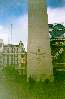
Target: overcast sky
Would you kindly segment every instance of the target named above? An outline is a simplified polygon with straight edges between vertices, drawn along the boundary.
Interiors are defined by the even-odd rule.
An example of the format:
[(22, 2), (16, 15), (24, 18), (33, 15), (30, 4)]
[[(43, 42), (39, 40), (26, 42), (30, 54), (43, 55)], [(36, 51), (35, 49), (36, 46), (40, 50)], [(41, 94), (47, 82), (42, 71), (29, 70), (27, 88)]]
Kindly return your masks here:
[[(26, 48), (27, 42), (27, 38), (28, 32), (27, 34), (28, 30), (28, 17), (27, 13), (28, 15), (27, 11), (28, 13), (27, 8), (27, 1), (29, 0), (0, 0), (0, 38), (4, 39), (4, 42), (7, 43), (7, 42), (11, 43), (11, 35), (10, 30), (11, 32), (11, 28), (10, 24), (13, 24), (12, 35), (12, 42), (15, 43), (15, 42), (17, 43), (21, 40), (22, 40)], [(65, 0), (47, 0), (47, 7), (48, 11), (47, 9), (48, 15), (48, 23), (64, 23), (65, 25)]]

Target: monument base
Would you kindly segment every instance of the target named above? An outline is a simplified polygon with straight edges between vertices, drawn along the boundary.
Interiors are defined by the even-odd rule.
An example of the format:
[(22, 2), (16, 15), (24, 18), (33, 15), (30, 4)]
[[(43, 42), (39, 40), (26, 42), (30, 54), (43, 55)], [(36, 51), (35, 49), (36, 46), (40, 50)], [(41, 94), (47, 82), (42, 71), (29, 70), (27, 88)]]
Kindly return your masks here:
[(27, 76), (27, 82), (31, 81), (30, 80), (38, 82), (40, 81), (43, 82), (48, 81), (53, 82), (54, 80), (54, 76), (52, 75), (44, 75), (43, 77), (39, 75), (38, 76), (38, 77), (34, 75), (33, 76), (31, 75), (29, 76)]

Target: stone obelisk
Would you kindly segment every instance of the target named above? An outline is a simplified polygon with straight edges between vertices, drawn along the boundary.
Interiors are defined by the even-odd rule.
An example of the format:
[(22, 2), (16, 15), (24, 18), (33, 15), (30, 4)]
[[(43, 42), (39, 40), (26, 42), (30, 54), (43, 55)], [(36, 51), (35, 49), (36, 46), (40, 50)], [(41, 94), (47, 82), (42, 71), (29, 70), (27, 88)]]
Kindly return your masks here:
[(48, 23), (48, 18), (46, 6), (45, 0), (27, 0), (29, 1), (28, 10), (28, 39), (27, 54), (27, 80), (30, 76), (33, 79), (38, 80), (36, 81), (42, 80), (44, 81), (46, 79), (50, 79), (50, 81), (53, 77), (53, 70), (51, 57), (50, 44), (49, 36)]

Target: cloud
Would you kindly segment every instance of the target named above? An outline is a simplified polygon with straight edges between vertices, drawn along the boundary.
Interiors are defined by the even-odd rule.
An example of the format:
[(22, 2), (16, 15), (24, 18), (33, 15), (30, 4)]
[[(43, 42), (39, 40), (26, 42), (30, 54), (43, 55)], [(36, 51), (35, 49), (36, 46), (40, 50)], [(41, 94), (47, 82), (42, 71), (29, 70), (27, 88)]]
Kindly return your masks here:
[(13, 26), (13, 30), (14, 36), (13, 34), (14, 39), (13, 37), (14, 42), (16, 42), (16, 43), (20, 41), (21, 40), (22, 40), (26, 49), (27, 49), (27, 45), (28, 33), (28, 15), (26, 13), (26, 15), (18, 17), (17, 19), (18, 20), (14, 22)]
[(11, 22), (10, 22), (5, 25), (1, 25), (0, 23), (0, 38), (3, 39), (5, 44), (7, 43), (11, 43), (11, 23), (13, 24), (12, 29), (12, 43), (17, 44), (18, 44), (20, 40), (24, 43), (25, 48), (27, 49), (27, 45), (28, 31), (28, 15), (26, 14), (24, 15), (22, 17), (22, 15), (18, 17), (15, 18), (15, 21), (13, 17), (11, 21)]
[(47, 9), (48, 15), (48, 23), (64, 23), (65, 25), (65, 7), (59, 8), (57, 8), (53, 9), (48, 7), (48, 11)]
[(12, 17), (17, 17), (23, 15), (27, 13), (27, 8), (28, 4), (27, 6), (27, 0), (0, 0), (0, 23), (4, 23), (4, 22), (9, 20), (7, 19), (10, 19)]
[(0, 26), (0, 39), (4, 39), (3, 40), (6, 45), (8, 41), (8, 34), (6, 33), (10, 33), (9, 32), (8, 28), (1, 25)]

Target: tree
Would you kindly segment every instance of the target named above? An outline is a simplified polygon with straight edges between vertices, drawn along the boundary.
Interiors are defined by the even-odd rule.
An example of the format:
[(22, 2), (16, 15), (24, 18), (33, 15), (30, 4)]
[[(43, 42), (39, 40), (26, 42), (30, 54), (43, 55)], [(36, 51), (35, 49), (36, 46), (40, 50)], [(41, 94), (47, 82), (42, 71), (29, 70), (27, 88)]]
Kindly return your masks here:
[[(53, 25), (50, 25), (52, 29), (53, 30), (49, 33), (52, 35), (52, 38), (58, 37), (64, 34), (65, 32), (65, 27), (61, 24), (57, 24)], [(49, 28), (50, 30), (50, 27)]]

